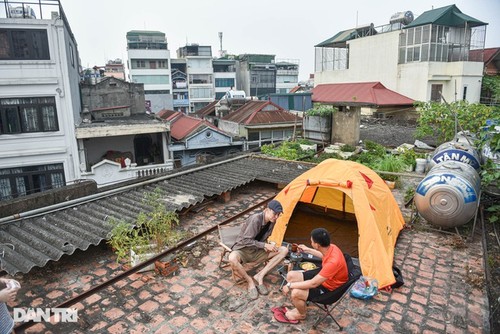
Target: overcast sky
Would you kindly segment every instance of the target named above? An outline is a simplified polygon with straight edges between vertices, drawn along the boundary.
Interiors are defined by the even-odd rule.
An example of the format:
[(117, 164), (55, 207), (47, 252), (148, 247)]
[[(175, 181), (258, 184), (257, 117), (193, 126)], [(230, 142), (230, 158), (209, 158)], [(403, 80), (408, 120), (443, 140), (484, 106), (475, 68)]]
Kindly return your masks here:
[(412, 11), (415, 17), (428, 10), (454, 4), (464, 13), (488, 24), (486, 31), (486, 47), (500, 47), (500, 0), (349, 0), (345, 1), (325, 0), (289, 0), (285, 1), (271, 0), (179, 0), (175, 1), (157, 0), (60, 0), (78, 44), (82, 66), (89, 67), (96, 65), (103, 65), (110, 59), (122, 58), (126, 62), (126, 33), (131, 30), (157, 30), (165, 33), (172, 58), (176, 58), (177, 49), (189, 43), (212, 46), (212, 55), (217, 57), (220, 46), (218, 33), (223, 32), (222, 48), (232, 54), (257, 53), (276, 55), (276, 59), (298, 59), (300, 63), (300, 80), (308, 79), (309, 73), (314, 73), (314, 45), (319, 43), (333, 36), (340, 31), (371, 23), (377, 26), (388, 24), (391, 16), (397, 12)]

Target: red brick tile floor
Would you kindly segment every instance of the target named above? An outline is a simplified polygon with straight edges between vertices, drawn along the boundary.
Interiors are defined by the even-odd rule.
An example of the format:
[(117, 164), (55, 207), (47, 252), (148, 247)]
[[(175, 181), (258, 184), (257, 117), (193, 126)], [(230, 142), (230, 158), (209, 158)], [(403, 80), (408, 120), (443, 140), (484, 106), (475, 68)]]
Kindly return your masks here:
[[(278, 290), (281, 279), (275, 270), (266, 277), (266, 283), (271, 289), (271, 293), (254, 301), (247, 299), (245, 284), (237, 285), (232, 281), (229, 269), (220, 269), (218, 263), (222, 248), (217, 245), (218, 236), (214, 233), (198, 241), (197, 245), (183, 254), (190, 254), (181, 261), (184, 265), (174, 275), (163, 277), (151, 272), (134, 274), (74, 305), (78, 310), (78, 323), (41, 322), (27, 329), (25, 333), (303, 333), (330, 333), (338, 329), (330, 318), (313, 330), (312, 325), (320, 311), (312, 305), (308, 307), (308, 318), (296, 325), (278, 323), (269, 308), (290, 303)], [(358, 300), (349, 296), (339, 304), (333, 314), (347, 333), (485, 333), (489, 330), (486, 292), (484, 286), (477, 287), (473, 282), (473, 277), (484, 277), (481, 242), (479, 236), (463, 247), (457, 247), (453, 237), (439, 232), (416, 228), (402, 230), (395, 251), (395, 263), (403, 272), (406, 285), (390, 293), (381, 291), (372, 300)], [(16, 275), (22, 286), (15, 303), (8, 306), (26, 308), (33, 307), (50, 308), (89, 289), (124, 270), (121, 264), (116, 263), (114, 254), (103, 244), (74, 254), (23, 275)], [(265, 183), (253, 183), (232, 192), (230, 203), (214, 202), (197, 213), (193, 211), (181, 217), (181, 225), (197, 233), (276, 193), (277, 189)], [(395, 191), (395, 197), (401, 204), (403, 195)], [(409, 216), (410, 212), (401, 205), (404, 216)]]

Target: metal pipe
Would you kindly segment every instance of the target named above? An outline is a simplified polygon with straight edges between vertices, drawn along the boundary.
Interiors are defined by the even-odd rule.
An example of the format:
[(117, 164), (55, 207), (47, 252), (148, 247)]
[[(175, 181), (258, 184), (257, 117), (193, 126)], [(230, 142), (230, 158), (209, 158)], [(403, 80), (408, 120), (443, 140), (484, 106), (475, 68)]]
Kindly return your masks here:
[(142, 186), (158, 182), (204, 169), (216, 166), (248, 157), (246, 154), (232, 159), (222, 161), (203, 166), (197, 167), (181, 172), (148, 180), (118, 188), (72, 200), (65, 202), (54, 204), (49, 206), (28, 211), (1, 218), (0, 219), (0, 225), (2, 225), (25, 218), (32, 217), (56, 211), (78, 205), (94, 201), (106, 197), (133, 189)]
[[(210, 228), (190, 238), (179, 243), (175, 246), (127, 270), (100, 284), (93, 287), (86, 291), (55, 306), (51, 309), (51, 317), (53, 314), (52, 309), (55, 308), (67, 308), (85, 299), (111, 285), (127, 277), (141, 269), (188, 245), (200, 238), (216, 230), (220, 226), (225, 225), (254, 210), (260, 206), (270, 201), (274, 196), (274, 195), (253, 206), (248, 208), (241, 212)], [(22, 331), (36, 324), (32, 319), (30, 321), (21, 323), (21, 324), (13, 329), (16, 331)]]

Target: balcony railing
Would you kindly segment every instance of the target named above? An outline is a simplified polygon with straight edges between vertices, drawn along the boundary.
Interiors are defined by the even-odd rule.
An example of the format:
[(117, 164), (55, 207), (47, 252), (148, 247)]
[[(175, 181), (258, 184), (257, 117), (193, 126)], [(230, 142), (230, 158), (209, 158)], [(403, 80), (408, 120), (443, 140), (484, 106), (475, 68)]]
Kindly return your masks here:
[(161, 164), (155, 164), (140, 166), (135, 166), (135, 164), (131, 164), (131, 166), (126, 167), (122, 167), (120, 163), (108, 160), (106, 159), (91, 167), (91, 172), (82, 172), (81, 177), (83, 179), (90, 179), (95, 181), (98, 187), (108, 186), (114, 184), (135, 179), (142, 177), (152, 176), (158, 174), (160, 174), (173, 169), (174, 165), (173, 160), (169, 160)]

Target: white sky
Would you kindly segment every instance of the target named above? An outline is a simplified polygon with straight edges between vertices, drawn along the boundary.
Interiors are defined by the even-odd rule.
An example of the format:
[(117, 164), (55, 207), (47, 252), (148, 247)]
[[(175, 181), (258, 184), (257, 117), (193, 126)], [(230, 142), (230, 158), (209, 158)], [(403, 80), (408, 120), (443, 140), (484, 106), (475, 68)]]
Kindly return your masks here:
[(314, 45), (319, 43), (333, 36), (340, 31), (371, 23), (377, 26), (388, 24), (391, 16), (397, 12), (412, 11), (415, 17), (430, 9), (455, 4), (464, 13), (488, 24), (486, 31), (486, 47), (500, 47), (500, 0), (349, 0), (345, 1), (325, 0), (300, 1), (254, 0), (243, 1), (233, 0), (133, 0), (60, 0), (78, 44), (82, 67), (102, 66), (110, 59), (122, 58), (125, 63), (127, 58), (126, 47), (126, 33), (131, 30), (157, 30), (165, 33), (172, 58), (176, 58), (177, 49), (189, 43), (196, 43), (200, 45), (212, 45), (212, 55), (217, 57), (220, 46), (218, 32), (223, 32), (223, 48), (231, 54), (255, 53), (272, 54), (281, 59), (297, 59), (301, 62), (299, 80), (305, 80), (314, 70)]

